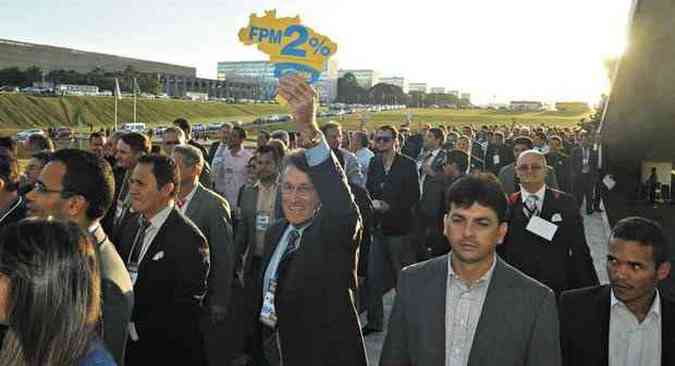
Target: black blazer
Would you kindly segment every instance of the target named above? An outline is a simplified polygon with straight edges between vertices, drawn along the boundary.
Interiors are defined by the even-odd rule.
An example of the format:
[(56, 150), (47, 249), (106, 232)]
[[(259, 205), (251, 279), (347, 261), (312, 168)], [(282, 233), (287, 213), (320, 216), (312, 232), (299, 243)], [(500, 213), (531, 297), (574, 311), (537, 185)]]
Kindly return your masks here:
[(420, 198), (419, 176), (416, 163), (411, 159), (397, 152), (388, 175), (385, 171), (382, 156), (378, 154), (371, 161), (368, 171), (367, 188), (373, 200), (384, 200), (390, 207), (389, 211), (376, 214), (383, 235), (407, 235), (413, 228), (413, 208)]
[[(493, 144), (489, 144), (485, 156), (485, 169), (493, 174), (498, 175), (502, 167), (510, 164), (513, 160), (513, 154), (511, 149), (508, 145), (504, 144), (500, 145)], [(495, 164), (495, 160), (494, 156), (499, 156), (499, 163)]]
[(27, 211), (26, 198), (23, 196), (18, 196), (18, 200), (14, 202), (10, 208), (11, 209), (0, 217), (0, 230), (5, 227), (13, 223), (19, 222), (27, 216)]
[[(561, 346), (564, 366), (601, 366), (608, 365), (610, 312), (610, 285), (604, 285), (595, 287), (566, 291), (561, 295), (559, 307)], [(661, 326), (662, 332), (661, 365), (666, 366), (675, 364), (675, 313), (675, 303), (661, 295)]]
[[(204, 365), (204, 355), (202, 339), (198, 325), (202, 310), (201, 304), (207, 290), (207, 277), (209, 270), (209, 252), (206, 240), (197, 227), (174, 207), (149, 247), (139, 267), (138, 278), (134, 286), (135, 302), (132, 318), (140, 338), (138, 342), (128, 341), (127, 362), (131, 365), (148, 365), (152, 364), (177, 365)], [(120, 254), (125, 261), (128, 257), (138, 225), (137, 220), (126, 220), (124, 228), (120, 235)]]
[[(360, 366), (368, 364), (358, 318), (352, 299), (352, 289), (356, 287), (356, 253), (361, 233), (361, 219), (343, 172), (338, 166), (337, 160), (332, 153), (327, 160), (309, 170), (310, 177), (321, 201), (321, 209), (311, 225), (304, 231), (299, 247), (289, 259), (283, 262), (279, 270), (279, 280), (274, 300), (284, 365)], [(283, 218), (272, 225), (266, 233), (263, 268), (266, 268), (288, 224)], [(262, 304), (262, 294), (258, 294), (258, 314)]]
[[(550, 242), (526, 230), (528, 220), (523, 211), (523, 206), (520, 190), (509, 197), (509, 203), (511, 215), (507, 235), (504, 242), (497, 249), (502, 258), (521, 271), (548, 286), (559, 296), (562, 291), (595, 285), (599, 284), (597, 276), (586, 240), (583, 223), (574, 198), (569, 194), (548, 188), (546, 189), (540, 217), (557, 225), (558, 229)], [(561, 220), (555, 220), (554, 215)]]
[[(583, 162), (583, 146), (579, 145), (572, 150), (570, 157), (571, 172), (572, 176), (577, 176), (582, 174)], [(588, 172), (594, 176), (597, 175), (598, 167), (597, 169), (599, 156), (598, 151), (593, 149), (593, 146), (590, 146), (589, 163), (590, 171)]]

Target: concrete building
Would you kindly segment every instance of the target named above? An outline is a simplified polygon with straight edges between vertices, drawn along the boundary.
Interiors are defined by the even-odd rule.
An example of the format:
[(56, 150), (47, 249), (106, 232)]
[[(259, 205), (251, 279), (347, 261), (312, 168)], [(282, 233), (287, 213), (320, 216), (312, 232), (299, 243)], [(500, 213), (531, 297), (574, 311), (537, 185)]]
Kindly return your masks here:
[(543, 103), (538, 101), (511, 101), (510, 104), (510, 109), (513, 111), (538, 111), (543, 109), (544, 107)]
[(391, 77), (383, 77), (379, 79), (379, 83), (384, 83), (397, 86), (401, 88), (405, 94), (406, 93), (408, 92), (408, 85), (404, 77), (401, 77), (393, 76)]
[(409, 83), (408, 90), (409, 88), (409, 92), (421, 92), (426, 93), (428, 88), (428, 87), (427, 83)]
[(38, 66), (46, 73), (57, 70), (71, 70), (81, 73), (88, 73), (97, 67), (109, 72), (122, 71), (130, 65), (137, 71), (145, 73), (158, 73), (176, 75), (186, 77), (196, 77), (196, 68), (118, 56), (100, 53), (84, 51), (74, 49), (35, 44), (24, 42), (0, 39), (0, 68), (17, 67), (23, 69), (33, 66)]
[(445, 94), (446, 90), (446, 88), (442, 87), (433, 87), (430, 89), (430, 93), (435, 94)]
[(354, 75), (358, 84), (365, 89), (369, 89), (373, 86), (380, 82), (379, 73), (373, 70), (367, 69), (340, 69), (338, 75), (339, 77), (343, 77), (345, 74), (350, 73)]
[(449, 95), (453, 95), (458, 98), (459, 98), (460, 94), (461, 93), (457, 90), (449, 90), (448, 93)]
[[(233, 81), (256, 84), (259, 91), (255, 99), (273, 99), (276, 94), (276, 90), (278, 81), (274, 74), (275, 65), (266, 61), (224, 61), (217, 64), (217, 79), (223, 81)], [(338, 76), (337, 65), (334, 61), (329, 61), (326, 70), (322, 73), (316, 86), (322, 102), (333, 102), (337, 96), (337, 80)]]

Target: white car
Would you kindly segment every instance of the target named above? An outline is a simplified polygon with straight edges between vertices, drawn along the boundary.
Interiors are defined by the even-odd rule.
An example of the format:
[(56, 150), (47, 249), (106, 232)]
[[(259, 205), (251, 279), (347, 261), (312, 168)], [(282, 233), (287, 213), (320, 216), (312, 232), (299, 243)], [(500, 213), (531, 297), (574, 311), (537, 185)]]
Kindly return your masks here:
[(38, 134), (45, 136), (46, 135), (44, 131), (44, 130), (38, 128), (34, 128), (32, 129), (24, 130), (17, 133), (16, 136), (16, 140), (19, 141), (26, 141), (31, 135)]

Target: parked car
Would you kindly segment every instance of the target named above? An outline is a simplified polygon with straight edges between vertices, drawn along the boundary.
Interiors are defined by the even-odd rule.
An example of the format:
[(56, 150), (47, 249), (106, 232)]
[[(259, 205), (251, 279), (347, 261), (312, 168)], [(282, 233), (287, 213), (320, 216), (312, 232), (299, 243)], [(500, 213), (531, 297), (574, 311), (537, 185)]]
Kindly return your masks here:
[(45, 136), (46, 136), (46, 134), (44, 130), (37, 128), (32, 128), (34, 129), (29, 129), (18, 132), (15, 136), (16, 140), (20, 142), (23, 142), (27, 140), (31, 135), (38, 134)]
[(71, 139), (73, 136), (73, 132), (72, 128), (68, 127), (59, 127), (54, 129), (54, 137), (57, 139)]
[(145, 123), (139, 122), (130, 122), (128, 123), (123, 123), (121, 126), (120, 130), (127, 132), (131, 132), (144, 133), (146, 129), (146, 127)]

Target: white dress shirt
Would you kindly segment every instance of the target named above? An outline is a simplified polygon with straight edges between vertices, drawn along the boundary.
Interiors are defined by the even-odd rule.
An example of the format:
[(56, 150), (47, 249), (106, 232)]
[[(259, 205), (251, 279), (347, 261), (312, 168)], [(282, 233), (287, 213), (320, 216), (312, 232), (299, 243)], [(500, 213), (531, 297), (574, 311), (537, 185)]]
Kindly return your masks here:
[(139, 265), (143, 260), (146, 253), (149, 247), (161, 228), (164, 223), (170, 214), (173, 208), (173, 204), (169, 204), (150, 219), (150, 224), (146, 230), (144, 238), (143, 243), (139, 257)]
[(239, 151), (235, 154), (221, 143), (214, 157), (212, 165), (215, 191), (223, 196), (227, 200), (231, 207), (238, 207), (238, 195), (240, 188), (248, 181), (248, 171), (247, 166), (250, 158), (254, 155), (242, 146)]
[(448, 256), (448, 272), (445, 323), (446, 335), (445, 366), (466, 366), (467, 364), (478, 322), (480, 317), (490, 281), (495, 268), (496, 260), (495, 256), (491, 267), (478, 281), (472, 284), (465, 283), (454, 271), (452, 267), (452, 252)]
[(619, 300), (615, 297), (612, 289), (610, 297), (609, 362), (609, 366), (657, 366), (661, 365), (662, 342), (661, 337), (662, 333), (660, 296), (657, 290), (651, 307), (641, 324), (633, 313)]
[(531, 193), (527, 192), (521, 185), (521, 199), (523, 204), (525, 206), (527, 197), (531, 195), (537, 196), (537, 211), (540, 215), (541, 214), (543, 205), (544, 197), (545, 197), (546, 185), (544, 184), (538, 191), (534, 193)]
[(192, 190), (183, 200), (183, 201), (182, 205), (177, 202), (176, 206), (180, 212), (184, 214), (185, 216), (188, 207), (190, 203), (196, 192), (198, 185), (195, 185)]

